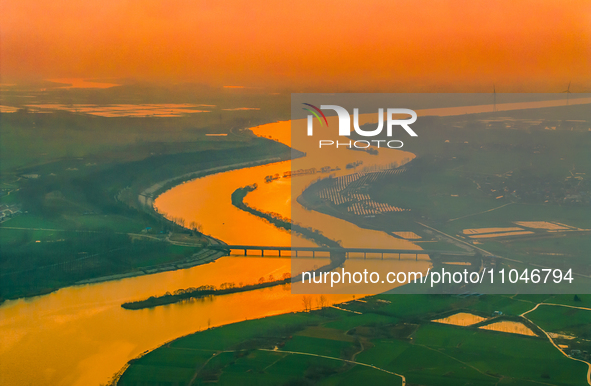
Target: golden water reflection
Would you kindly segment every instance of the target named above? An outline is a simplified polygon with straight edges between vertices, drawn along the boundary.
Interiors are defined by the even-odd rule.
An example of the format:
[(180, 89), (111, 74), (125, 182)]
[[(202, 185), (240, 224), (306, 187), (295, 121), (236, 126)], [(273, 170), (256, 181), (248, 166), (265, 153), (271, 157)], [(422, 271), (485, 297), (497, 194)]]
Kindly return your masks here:
[[(250, 283), (261, 277), (278, 276), (290, 271), (290, 260), (285, 258), (225, 257), (213, 263), (187, 269), (96, 284), (65, 288), (51, 294), (33, 298), (6, 302), (0, 309), (0, 370), (3, 385), (98, 385), (105, 382), (127, 362), (145, 351), (156, 348), (165, 342), (207, 327), (209, 323), (214, 326), (289, 312), (300, 311), (304, 309), (301, 295), (292, 295), (288, 285), (192, 301), (136, 311), (126, 310), (120, 307), (123, 302), (137, 300), (179, 289), (208, 284), (219, 286), (223, 282)], [(330, 304), (352, 299), (352, 295), (327, 295)], [(308, 259), (310, 265), (325, 263), (319, 259)]]
[(523, 335), (532, 336), (537, 336), (533, 331), (523, 324), (519, 322), (507, 321), (498, 322), (483, 326), (478, 328), (484, 329), (503, 332)]

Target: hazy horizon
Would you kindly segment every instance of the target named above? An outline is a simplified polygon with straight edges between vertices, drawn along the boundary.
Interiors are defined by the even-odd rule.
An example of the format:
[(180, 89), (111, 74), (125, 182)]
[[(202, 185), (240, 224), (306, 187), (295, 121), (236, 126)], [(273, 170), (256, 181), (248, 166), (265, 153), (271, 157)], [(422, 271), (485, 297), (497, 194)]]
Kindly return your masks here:
[(591, 91), (591, 33), (588, 16), (591, 12), (591, 3), (583, 1), (526, 1), (515, 4), (511, 1), (489, 3), (412, 1), (392, 3), (350, 1), (345, 3), (299, 4), (238, 0), (222, 3), (206, 1), (140, 2), (12, 1), (0, 4), (1, 45), (0, 52), (0, 83), (7, 84), (66, 78), (146, 81), (157, 84), (196, 83), (213, 87), (236, 86), (304, 91), (443, 92), (449, 91), (488, 92), (493, 84), (502, 92), (563, 92), (571, 81), (571, 92)]

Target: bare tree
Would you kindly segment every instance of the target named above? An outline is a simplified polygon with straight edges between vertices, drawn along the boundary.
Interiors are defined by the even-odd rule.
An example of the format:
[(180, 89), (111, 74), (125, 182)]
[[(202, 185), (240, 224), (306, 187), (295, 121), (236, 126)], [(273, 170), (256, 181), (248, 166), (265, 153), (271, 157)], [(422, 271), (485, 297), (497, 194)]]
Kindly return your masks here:
[(309, 312), (311, 309), (312, 301), (312, 297), (310, 296), (303, 296), (302, 300), (305, 312)]
[(327, 300), (325, 296), (323, 295), (319, 296), (316, 301), (317, 303), (317, 307), (320, 309), (322, 309), (326, 307), (327, 305)]
[(197, 221), (192, 221), (189, 225), (189, 229), (190, 229), (195, 232), (202, 233), (202, 225), (196, 222)]

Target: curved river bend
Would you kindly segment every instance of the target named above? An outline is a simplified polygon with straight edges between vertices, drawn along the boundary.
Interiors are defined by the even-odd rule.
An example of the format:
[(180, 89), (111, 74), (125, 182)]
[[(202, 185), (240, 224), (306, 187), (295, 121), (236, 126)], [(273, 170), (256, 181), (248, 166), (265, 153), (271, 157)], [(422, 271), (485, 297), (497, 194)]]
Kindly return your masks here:
[[(279, 276), (290, 271), (290, 259), (249, 257), (224, 257), (214, 263), (187, 269), (119, 280), (64, 288), (48, 295), (5, 302), (0, 307), (0, 378), (2, 385), (75, 385), (84, 386), (104, 384), (131, 359), (168, 341), (204, 328), (260, 317), (303, 310), (301, 296), (291, 294), (288, 288), (278, 287), (137, 311), (124, 310), (120, 306), (123, 302), (141, 299), (169, 291), (206, 284), (218, 285), (224, 282), (252, 282), (270, 275)], [(229, 194), (237, 188), (257, 182), (260, 188), (246, 196), (247, 204), (291, 217), (290, 190), (281, 179), (269, 184), (260, 183), (264, 176), (290, 170), (289, 161), (208, 176), (179, 186), (167, 192), (156, 200), (157, 210), (200, 223), (206, 232), (228, 243), (244, 242), (248, 244), (290, 245), (291, 234), (279, 230), (255, 217), (232, 207)], [(344, 245), (362, 245), (365, 232), (370, 232), (372, 239), (391, 246), (404, 244), (405, 248), (419, 248), (406, 241), (399, 241), (381, 232), (362, 230), (351, 224), (293, 205), (295, 218), (304, 219), (332, 239), (343, 240)], [(490, 111), (493, 106), (473, 106), (425, 111), (421, 115), (452, 115)], [(255, 131), (261, 134), (267, 133), (287, 143), (289, 122), (260, 126)], [(394, 151), (389, 154), (389, 161), (405, 162), (413, 156), (407, 153)], [(541, 107), (548, 106), (550, 101), (511, 106), (505, 109)], [(351, 299), (351, 295), (330, 295), (332, 303)], [(361, 152), (345, 151), (355, 159), (362, 157), (373, 157)], [(565, 104), (561, 99), (549, 105)], [(310, 267), (320, 262), (309, 260)], [(299, 243), (310, 243), (306, 240), (295, 239)], [(366, 165), (377, 159), (368, 158)], [(417, 262), (426, 266), (429, 262)]]

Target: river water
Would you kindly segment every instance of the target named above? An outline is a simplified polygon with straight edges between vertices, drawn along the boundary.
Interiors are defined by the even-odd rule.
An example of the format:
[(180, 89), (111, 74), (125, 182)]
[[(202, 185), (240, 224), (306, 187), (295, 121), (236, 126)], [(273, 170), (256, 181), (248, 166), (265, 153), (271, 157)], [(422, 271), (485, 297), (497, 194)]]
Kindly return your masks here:
[[(280, 276), (291, 269), (289, 258), (223, 257), (213, 263), (187, 269), (113, 281), (65, 288), (47, 295), (4, 302), (0, 308), (0, 384), (5, 385), (77, 385), (84, 386), (104, 384), (131, 359), (170, 340), (205, 328), (250, 319), (303, 310), (302, 295), (292, 295), (288, 287), (279, 287), (136, 311), (122, 309), (119, 304), (179, 289), (207, 284), (218, 285), (224, 282), (249, 283), (257, 281), (259, 277)], [(303, 220), (332, 239), (341, 240), (345, 246), (361, 245), (366, 236), (391, 247), (419, 248), (409, 241), (396, 239), (382, 232), (362, 230), (354, 225), (306, 209), (291, 202), (290, 180), (278, 180), (269, 184), (260, 183), (265, 176), (290, 170), (289, 161), (227, 172), (202, 178), (176, 187), (159, 197), (155, 202), (156, 208), (163, 213), (201, 223), (203, 231), (231, 244), (291, 245), (291, 235), (233, 207), (229, 195), (237, 188), (257, 182), (260, 188), (247, 196), (246, 201), (249, 205)], [(268, 134), (289, 145), (289, 122), (261, 126), (254, 131), (260, 135)], [(492, 106), (473, 106), (468, 108), (451, 108), (417, 112), (421, 115), (450, 115), (490, 111)], [(393, 150), (387, 157), (401, 164), (412, 158), (411, 154)], [(352, 295), (330, 295), (329, 301), (334, 303), (352, 299)], [(368, 157), (367, 163), (376, 159), (361, 152), (347, 151), (353, 159)], [(319, 259), (301, 259), (311, 267), (323, 264)], [(530, 103), (506, 109), (541, 107)], [(429, 266), (429, 261), (419, 261), (416, 268), (422, 269)], [(313, 181), (310, 176), (300, 180), (303, 187)], [(295, 242), (305, 244), (310, 241), (296, 238)], [(563, 105), (563, 101), (554, 101), (554, 105)], [(549, 102), (536, 102), (546, 106)]]

